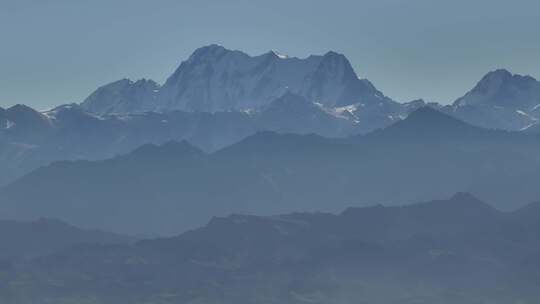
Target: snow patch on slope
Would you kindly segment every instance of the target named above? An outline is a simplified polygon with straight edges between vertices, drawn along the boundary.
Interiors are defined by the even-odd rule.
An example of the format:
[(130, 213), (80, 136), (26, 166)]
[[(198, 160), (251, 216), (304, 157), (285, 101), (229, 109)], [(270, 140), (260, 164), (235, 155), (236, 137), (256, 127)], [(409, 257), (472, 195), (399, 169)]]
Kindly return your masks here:
[(5, 120), (4, 124), (2, 125), (4, 126), (1, 126), (2, 129), (7, 130), (12, 128), (15, 127), (16, 124), (13, 122), (9, 120)]

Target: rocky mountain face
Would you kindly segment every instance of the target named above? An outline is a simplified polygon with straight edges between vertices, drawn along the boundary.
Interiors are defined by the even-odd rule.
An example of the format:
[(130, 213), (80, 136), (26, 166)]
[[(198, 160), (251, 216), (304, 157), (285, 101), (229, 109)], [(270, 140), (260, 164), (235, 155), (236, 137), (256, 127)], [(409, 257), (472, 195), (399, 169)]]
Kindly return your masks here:
[[(427, 107), (413, 112), (408, 118), (382, 130), (367, 135), (340, 139), (329, 139), (314, 135), (298, 135), (261, 132), (216, 152), (207, 154), (186, 143), (142, 149), (106, 161), (85, 161), (59, 162), (37, 170), (0, 190), (0, 217), (25, 220), (43, 216), (60, 219), (85, 227), (95, 227), (111, 231), (134, 234), (141, 233), (173, 234), (199, 225), (210, 216), (234, 213), (271, 214), (302, 210), (319, 211), (334, 211), (350, 206), (361, 206), (375, 203), (396, 204), (446, 196), (468, 189), (477, 189), (478, 183), (489, 184), (504, 178), (523, 175), (540, 168), (540, 139), (538, 135), (478, 128)], [(490, 202), (499, 208), (510, 209), (530, 201), (531, 193), (512, 192), (513, 200), (496, 199), (498, 191), (504, 192), (513, 188), (493, 187)]]
[[(174, 237), (141, 241), (133, 245), (89, 245), (59, 252), (16, 265), (0, 264), (0, 274), (5, 284), (0, 284), (0, 299), (4, 303), (71, 303), (91, 299), (91, 303), (116, 303), (120, 300), (135, 303), (283, 303), (291, 304), (312, 303), (418, 303), (422, 304), (477, 303), (535, 303), (540, 295), (537, 287), (540, 282), (538, 256), (539, 221), (540, 215), (537, 203), (512, 212), (501, 212), (468, 194), (460, 193), (448, 199), (432, 201), (399, 207), (372, 206), (363, 208), (350, 208), (337, 215), (326, 213), (297, 213), (266, 217), (241, 215), (215, 217), (205, 226)], [(14, 284), (23, 278), (25, 284)]]
[(490, 128), (495, 128), (509, 130), (523, 130), (537, 123), (540, 118), (540, 82), (529, 76), (524, 76), (513, 74), (506, 70), (497, 70), (487, 74), (474, 88), (462, 97), (457, 100), (449, 109), (449, 113), (459, 118), (479, 126)]
[(82, 108), (92, 113), (101, 114), (121, 114), (141, 112), (146, 112), (154, 110), (160, 88), (158, 84), (151, 80), (144, 79), (134, 82), (128, 79), (122, 79), (99, 88), (88, 97), (80, 104)]
[(161, 89), (154, 82), (144, 81), (135, 83), (124, 80), (107, 85), (99, 89), (82, 103), (83, 108), (97, 114), (112, 113), (123, 114), (150, 111), (164, 112), (174, 110), (206, 112), (254, 110), (266, 106), (287, 92), (299, 95), (312, 102), (318, 103), (330, 108), (360, 103), (370, 106), (387, 103), (399, 107), (396, 103), (386, 97), (368, 81), (359, 79), (346, 57), (333, 51), (321, 56), (311, 56), (305, 59), (285, 57), (274, 52), (252, 57), (242, 52), (229, 50), (217, 45), (210, 45), (197, 50), (170, 76)]
[(113, 83), (100, 88), (81, 104), (84, 109), (100, 115), (105, 113), (126, 114), (140, 113), (148, 111), (165, 112), (176, 110), (194, 112), (257, 111), (268, 106), (275, 100), (287, 93), (297, 95), (329, 111), (350, 111), (361, 123), (361, 131), (365, 132), (385, 126), (405, 116), (411, 105), (405, 106), (396, 102), (385, 96), (367, 80), (358, 78), (350, 63), (344, 55), (333, 52), (329, 52), (321, 56), (310, 56), (304, 59), (292, 58), (271, 52), (258, 56), (250, 56), (242, 52), (229, 50), (217, 45), (210, 45), (196, 50), (187, 60), (182, 63), (161, 88), (152, 83), (147, 91), (154, 92), (151, 96), (144, 94), (133, 96), (135, 89), (143, 86), (126, 80)]

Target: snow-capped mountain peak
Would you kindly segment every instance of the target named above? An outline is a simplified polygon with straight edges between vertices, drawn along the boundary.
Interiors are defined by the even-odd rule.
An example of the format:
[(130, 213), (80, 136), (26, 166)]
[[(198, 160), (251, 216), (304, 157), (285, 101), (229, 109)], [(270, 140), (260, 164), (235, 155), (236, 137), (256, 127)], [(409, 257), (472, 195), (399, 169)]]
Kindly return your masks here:
[(540, 114), (537, 110), (540, 103), (540, 82), (530, 76), (526, 76), (515, 74), (503, 69), (499, 69), (486, 74), (473, 89), (454, 102), (452, 109), (455, 116), (472, 123), (483, 127), (513, 130), (521, 130), (533, 124), (540, 118)]
[(327, 107), (340, 106), (362, 102), (369, 102), (375, 99), (379, 102), (392, 102), (367, 81), (359, 79), (350, 63), (344, 55), (331, 51), (323, 55), (313, 55), (303, 59), (287, 56), (275, 51), (271, 51), (259, 56), (251, 56), (240, 51), (226, 49), (222, 46), (213, 44), (198, 49), (176, 69), (163, 86), (151, 85), (153, 94), (147, 94), (147, 90), (141, 90), (141, 96), (133, 94), (137, 85), (126, 80), (110, 84), (93, 93), (83, 104), (84, 108), (95, 113), (129, 113), (149, 111), (157, 111), (164, 112), (174, 110), (209, 112), (230, 111), (242, 111), (262, 108), (281, 96), (288, 90), (313, 102), (318, 102)]
[(120, 114), (134, 112), (143, 112), (153, 110), (156, 106), (158, 94), (160, 90), (160, 86), (152, 80), (142, 79), (135, 81), (128, 79), (123, 79), (118, 81), (108, 84), (99, 88), (81, 103), (82, 108), (90, 112), (98, 114)]
[(271, 53), (275, 56), (280, 59), (288, 59), (289, 57), (288, 55), (280, 53), (280, 52), (273, 50), (269, 52)]
[(459, 106), (489, 104), (516, 109), (520, 108), (531, 109), (538, 104), (538, 98), (540, 91), (540, 82), (529, 76), (525, 76), (514, 74), (504, 69), (498, 69), (487, 74), (482, 78), (474, 88), (465, 95), (457, 100), (454, 105)]

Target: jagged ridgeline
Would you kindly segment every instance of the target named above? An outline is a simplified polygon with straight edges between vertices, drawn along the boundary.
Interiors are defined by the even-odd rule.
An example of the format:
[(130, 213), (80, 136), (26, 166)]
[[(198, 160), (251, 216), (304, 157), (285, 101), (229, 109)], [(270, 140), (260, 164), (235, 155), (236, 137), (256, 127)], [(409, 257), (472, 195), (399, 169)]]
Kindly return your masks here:
[(181, 110), (210, 112), (255, 109), (268, 105), (288, 91), (298, 94), (311, 101), (330, 107), (344, 106), (362, 102), (367, 106), (380, 103), (391, 104), (396, 103), (385, 96), (366, 80), (359, 79), (345, 56), (334, 52), (329, 52), (322, 56), (313, 56), (303, 59), (281, 56), (273, 52), (253, 57), (239, 51), (232, 51), (217, 45), (211, 45), (197, 50), (170, 76), (162, 87), (158, 87), (154, 82), (148, 81), (131, 82), (124, 80), (102, 87), (83, 102), (81, 106), (98, 114), (113, 113), (131, 113), (152, 110)]

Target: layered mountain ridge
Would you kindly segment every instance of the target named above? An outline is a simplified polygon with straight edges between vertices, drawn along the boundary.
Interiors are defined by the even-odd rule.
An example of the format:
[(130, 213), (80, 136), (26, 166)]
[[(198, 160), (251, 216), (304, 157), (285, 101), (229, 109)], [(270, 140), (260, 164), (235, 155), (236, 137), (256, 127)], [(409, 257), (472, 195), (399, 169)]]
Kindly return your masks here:
[(26, 106), (18, 105), (0, 112), (0, 144), (0, 163), (7, 169), (0, 173), (0, 186), (40, 166), (59, 160), (74, 160), (81, 159), (92, 160), (105, 159), (126, 153), (144, 144), (161, 144), (172, 140), (177, 141), (187, 140), (206, 151), (215, 151), (260, 131), (268, 130), (284, 133), (307, 134), (314, 133), (329, 137), (344, 137), (360, 133), (366, 125), (357, 121), (355, 116), (348, 111), (332, 111), (313, 103), (298, 95), (289, 92), (257, 111), (198, 112), (174, 111), (119, 115), (99, 115), (86, 111), (82, 106), (75, 104), (63, 105), (48, 111), (40, 112)]
[(290, 304), (313, 303), (351, 304), (356, 303), (467, 303), (536, 303), (539, 296), (538, 250), (540, 208), (535, 203), (510, 212), (502, 212), (467, 193), (458, 193), (450, 198), (396, 207), (374, 206), (347, 209), (337, 214), (304, 212), (269, 216), (231, 215), (216, 217), (201, 227), (173, 237), (143, 240), (132, 245), (89, 245), (65, 249), (18, 264), (0, 263), (0, 275), (6, 284), (0, 285), (0, 301), (8, 303), (35, 303), (80, 302), (82, 298), (105, 304), (126, 300), (132, 303), (285, 303)]
[[(210, 216), (233, 213), (270, 214), (302, 210), (319, 211), (335, 211), (342, 208), (377, 203), (390, 205), (446, 196), (459, 191), (470, 191), (482, 198), (488, 196), (496, 208), (511, 209), (528, 202), (538, 194), (533, 188), (527, 192), (513, 191), (518, 188), (501, 186), (499, 181), (527, 175), (540, 168), (540, 138), (534, 134), (482, 129), (461, 121), (428, 107), (419, 109), (395, 125), (367, 135), (336, 139), (326, 138), (316, 135), (281, 134), (267, 131), (251, 135), (237, 143), (212, 153), (204, 153), (186, 143), (157, 146), (147, 145), (128, 154), (103, 161), (79, 161), (59, 162), (39, 169), (0, 189), (0, 217), (26, 220), (44, 216), (63, 220), (84, 227), (95, 227), (115, 232), (135, 234), (141, 233), (170, 234), (196, 226)], [(42, 197), (52, 198), (45, 205), (40, 203)], [(505, 199), (511, 194), (512, 200)]]

